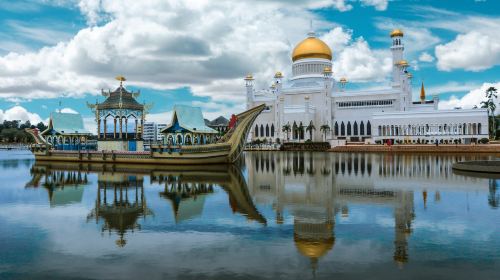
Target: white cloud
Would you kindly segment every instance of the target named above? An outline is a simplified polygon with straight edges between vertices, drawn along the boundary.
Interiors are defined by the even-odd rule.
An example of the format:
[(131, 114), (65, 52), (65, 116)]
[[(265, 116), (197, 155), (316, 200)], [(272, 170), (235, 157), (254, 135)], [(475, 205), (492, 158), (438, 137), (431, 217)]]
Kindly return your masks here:
[[(478, 88), (474, 89), (470, 91), (462, 97), (460, 98), (453, 96), (448, 100), (439, 102), (439, 109), (452, 109), (458, 107), (464, 108), (465, 109), (469, 109), (476, 105), (480, 108), (480, 102), (485, 100), (485, 94), (486, 90), (490, 87), (494, 87), (500, 90), (500, 82), (493, 83), (484, 83)], [(498, 103), (499, 99), (495, 99), (495, 103)], [(497, 113), (499, 111), (497, 108)]]
[(36, 124), (42, 121), (41, 117), (38, 114), (27, 111), (24, 107), (19, 106), (15, 106), (11, 108), (4, 111), (0, 109), (0, 122), (3, 122), (5, 120), (13, 121), (14, 120), (20, 120), (21, 122), (25, 122), (29, 120), (31, 124)]
[(75, 110), (70, 108), (65, 108), (61, 109), (62, 114), (63, 113), (77, 114), (79, 113)]
[[(348, 69), (355, 69), (352, 78), (363, 80), (376, 76), (373, 70), (376, 63), (380, 63), (382, 52), (372, 51), (364, 40), (349, 44), (350, 34), (319, 18), (309, 9), (329, 7), (339, 9), (349, 9), (345, 1), (328, 0), (318, 1), (303, 1), (295, 0), (293, 5), (284, 0), (262, 1), (257, 5), (252, 1), (174, 1), (142, 1), (80, 0), (77, 5), (92, 25), (81, 30), (72, 39), (35, 51), (22, 54), (10, 53), (0, 57), (0, 98), (19, 99), (55, 98), (60, 96), (77, 97), (89, 93), (97, 95), (101, 88), (111, 88), (117, 86), (113, 77), (119, 74), (126, 75), (128, 85), (161, 90), (188, 86), (196, 96), (208, 96), (214, 100), (224, 100), (239, 102), (244, 100), (243, 76), (252, 71), (257, 79), (264, 77), (270, 78), (277, 69), (286, 72), (291, 64), (290, 54), (294, 45), (304, 38), (309, 28), (309, 19), (314, 19), (316, 29), (330, 30), (324, 37), (335, 48), (343, 48), (363, 59), (360, 66), (349, 64), (362, 61), (345, 57), (339, 62)], [(48, 1), (53, 4), (66, 5), (72, 1)]]
[(434, 57), (427, 52), (423, 52), (419, 57), (419, 61), (424, 62), (432, 62), (434, 61)]
[(384, 11), (387, 9), (388, 5), (388, 0), (361, 0), (362, 4), (365, 5), (370, 6), (374, 6), (375, 9), (379, 11)]
[(338, 54), (336, 60), (334, 57), (333, 72), (335, 78), (345, 77), (351, 81), (363, 82), (376, 80), (379, 81), (383, 80), (392, 69), (392, 61), (388, 51), (375, 51), (371, 50), (368, 44), (364, 39), (360, 37), (350, 45), (346, 47)]
[[(462, 83), (453, 81), (440, 85), (436, 86), (426, 87), (426, 91), (432, 95), (436, 95), (448, 93), (454, 93), (465, 92), (470, 91), (477, 88), (481, 86), (482, 85), (474, 82), (468, 82)], [(418, 88), (419, 90), (420, 88), (420, 84)]]
[(497, 33), (498, 28), (494, 34), (488, 34), (477, 31), (472, 31), (464, 34), (460, 34), (452, 41), (448, 43), (436, 46), (435, 50), (435, 54), (438, 61), (437, 64), (438, 69), (446, 71), (450, 71), (456, 69), (463, 69), (473, 71), (479, 71), (487, 69), (499, 64), (500, 64), (500, 38)]

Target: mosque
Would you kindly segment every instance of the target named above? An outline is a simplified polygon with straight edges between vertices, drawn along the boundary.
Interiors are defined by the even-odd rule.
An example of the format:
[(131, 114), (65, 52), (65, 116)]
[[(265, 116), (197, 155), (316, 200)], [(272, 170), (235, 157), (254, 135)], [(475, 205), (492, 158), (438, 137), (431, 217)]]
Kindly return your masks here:
[(268, 107), (256, 120), (250, 134), (250, 140), (264, 140), (275, 143), (278, 139), (287, 141), (300, 142), (308, 140), (317, 141), (328, 141), (333, 145), (341, 145), (347, 142), (382, 143), (390, 140), (394, 143), (467, 143), (476, 142), (482, 138), (488, 138), (488, 118), (486, 109), (466, 109), (438, 110), (439, 97), (427, 98), (423, 82), (419, 100), (412, 100), (412, 75), (408, 70), (409, 64), (404, 58), (403, 32), (398, 28), (389, 33), (392, 41), (391, 51), (393, 64), (391, 79), (391, 85), (384, 89), (370, 90), (347, 90), (348, 77), (337, 80), (332, 76), (332, 51), (328, 45), (317, 37), (313, 31), (308, 33), (308, 37), (299, 43), (292, 52), (292, 77), (286, 80), (281, 72), (276, 72), (271, 87), (259, 91), (254, 88), (254, 77), (250, 74), (245, 77), (247, 109), (264, 103)]

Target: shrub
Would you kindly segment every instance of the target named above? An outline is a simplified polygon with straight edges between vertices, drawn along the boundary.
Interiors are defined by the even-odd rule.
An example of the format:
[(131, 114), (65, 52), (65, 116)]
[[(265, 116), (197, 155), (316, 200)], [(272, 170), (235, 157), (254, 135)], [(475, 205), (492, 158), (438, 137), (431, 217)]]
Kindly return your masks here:
[(480, 138), (480, 143), (485, 144), (486, 144), (490, 141), (489, 140), (488, 138), (482, 138), (481, 140)]

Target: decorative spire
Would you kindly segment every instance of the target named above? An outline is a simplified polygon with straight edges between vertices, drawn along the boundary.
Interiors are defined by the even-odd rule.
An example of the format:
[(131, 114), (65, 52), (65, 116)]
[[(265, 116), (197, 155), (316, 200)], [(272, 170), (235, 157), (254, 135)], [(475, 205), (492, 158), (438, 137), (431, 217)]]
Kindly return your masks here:
[(120, 87), (122, 87), (123, 83), (123, 81), (126, 81), (126, 78), (124, 76), (120, 75), (114, 78), (119, 81), (120, 81)]
[(420, 95), (420, 99), (421, 103), (425, 103), (426, 96), (425, 91), (424, 84), (422, 81)]
[(316, 35), (313, 29), (313, 22), (311, 18), (310, 23), (310, 31), (307, 33), (308, 37), (316, 37)]

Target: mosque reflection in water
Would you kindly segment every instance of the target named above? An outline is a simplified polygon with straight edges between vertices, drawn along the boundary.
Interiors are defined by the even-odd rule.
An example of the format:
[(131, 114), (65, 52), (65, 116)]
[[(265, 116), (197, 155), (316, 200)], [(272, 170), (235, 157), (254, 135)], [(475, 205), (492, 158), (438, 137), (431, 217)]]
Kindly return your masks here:
[[(349, 218), (349, 205), (379, 205), (392, 208), (394, 218), (393, 261), (402, 265), (410, 260), (409, 241), (412, 234), (412, 225), (416, 219), (414, 202), (422, 198), (424, 207), (431, 196), (436, 204), (442, 199), (440, 189), (464, 189), (484, 188), (482, 179), (454, 174), (451, 168), (452, 162), (465, 159), (460, 156), (398, 155), (364, 154), (292, 153), (248, 152), (239, 166), (165, 167), (158, 166), (76, 165), (37, 162), (31, 169), (32, 177), (27, 187), (43, 187), (47, 189), (51, 206), (81, 202), (84, 189), (93, 184), (89, 179), (91, 173), (97, 173), (97, 190), (94, 209), (88, 214), (87, 221), (93, 221), (102, 226), (101, 231), (117, 234), (116, 245), (121, 247), (126, 245), (126, 235), (141, 229), (140, 219), (154, 218), (154, 213), (148, 206), (144, 188), (145, 177), (149, 177), (150, 184), (163, 186), (158, 194), (163, 200), (171, 203), (176, 224), (199, 217), (202, 213), (206, 197), (214, 194), (217, 188), (223, 189), (229, 199), (228, 203), (232, 211), (245, 216), (248, 220), (257, 222), (262, 226), (270, 225), (272, 219), (278, 228), (287, 221), (293, 221), (293, 239), (298, 253), (310, 259), (312, 270), (318, 266), (318, 260), (333, 250), (335, 243), (335, 231), (336, 218)], [(498, 208), (500, 198), (496, 180), (490, 180), (487, 202), (491, 208)], [(256, 206), (272, 206), (274, 217), (264, 217)], [(247, 179), (243, 175), (242, 169), (246, 169)]]

